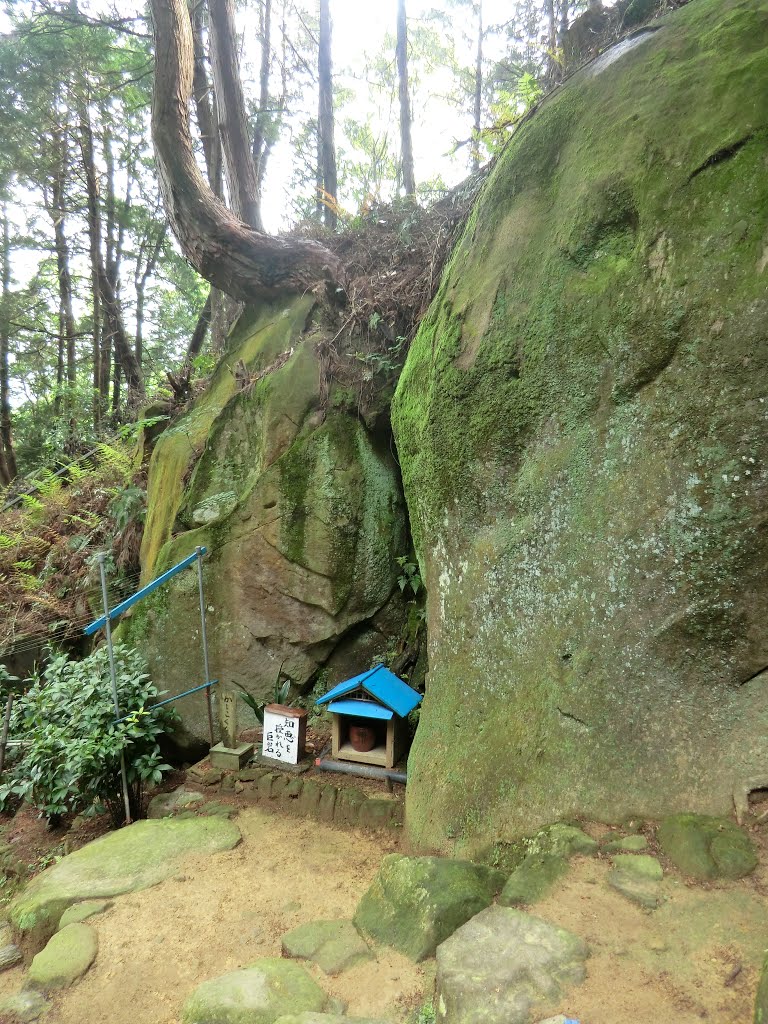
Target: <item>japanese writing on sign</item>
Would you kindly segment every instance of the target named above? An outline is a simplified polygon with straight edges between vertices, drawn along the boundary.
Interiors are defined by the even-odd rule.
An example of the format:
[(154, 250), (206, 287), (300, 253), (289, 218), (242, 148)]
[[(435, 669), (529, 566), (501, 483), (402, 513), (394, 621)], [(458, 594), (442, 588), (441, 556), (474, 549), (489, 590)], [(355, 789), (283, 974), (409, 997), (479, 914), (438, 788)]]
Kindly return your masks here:
[(264, 717), (263, 756), (293, 764), (298, 763), (298, 745), (299, 737), (298, 720), (290, 716), (279, 714), (265, 710)]

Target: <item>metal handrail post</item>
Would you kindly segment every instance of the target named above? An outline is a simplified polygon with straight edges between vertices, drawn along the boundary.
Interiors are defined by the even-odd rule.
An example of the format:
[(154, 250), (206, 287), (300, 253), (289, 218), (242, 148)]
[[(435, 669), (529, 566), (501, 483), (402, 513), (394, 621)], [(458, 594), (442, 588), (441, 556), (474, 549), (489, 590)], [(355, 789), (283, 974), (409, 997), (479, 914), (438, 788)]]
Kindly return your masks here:
[[(198, 582), (201, 622), (201, 631), (204, 661), (204, 678), (205, 684), (210, 684), (210, 676), (209, 659), (206, 624), (206, 616), (204, 596), (202, 560), (205, 548), (196, 547), (198, 575)], [(206, 688), (207, 707), (209, 727), (210, 745), (214, 747), (214, 732), (211, 687)]]
[[(120, 713), (112, 638), (105, 568), (105, 556), (103, 552), (98, 555), (105, 620), (105, 627), (110, 669), (112, 692), (116, 718), (120, 719)], [(122, 749), (120, 757), (122, 790), (127, 825), (131, 823), (130, 807), (124, 751)]]

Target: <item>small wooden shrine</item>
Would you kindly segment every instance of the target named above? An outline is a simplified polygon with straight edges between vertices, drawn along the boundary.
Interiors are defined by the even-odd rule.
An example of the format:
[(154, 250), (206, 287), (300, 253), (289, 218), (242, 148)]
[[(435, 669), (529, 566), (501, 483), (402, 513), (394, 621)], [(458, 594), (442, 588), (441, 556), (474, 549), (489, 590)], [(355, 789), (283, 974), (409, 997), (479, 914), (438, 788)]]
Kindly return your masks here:
[(326, 705), (332, 716), (332, 758), (393, 768), (406, 752), (408, 743), (406, 716), (423, 700), (421, 695), (380, 664), (374, 669), (340, 683), (317, 701), (317, 705)]

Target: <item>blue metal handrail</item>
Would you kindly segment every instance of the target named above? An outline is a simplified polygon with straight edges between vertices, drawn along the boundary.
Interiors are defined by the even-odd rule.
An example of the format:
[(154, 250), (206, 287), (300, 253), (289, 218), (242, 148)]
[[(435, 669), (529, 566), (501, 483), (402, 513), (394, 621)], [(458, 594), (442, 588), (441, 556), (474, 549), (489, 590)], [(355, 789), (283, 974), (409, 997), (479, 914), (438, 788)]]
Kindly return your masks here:
[[(136, 603), (173, 577), (178, 573), (192, 564), (202, 555), (208, 551), (205, 547), (201, 548), (155, 579), (109, 611), (110, 622), (117, 618)], [(91, 635), (106, 625), (106, 614), (84, 628), (85, 635)]]

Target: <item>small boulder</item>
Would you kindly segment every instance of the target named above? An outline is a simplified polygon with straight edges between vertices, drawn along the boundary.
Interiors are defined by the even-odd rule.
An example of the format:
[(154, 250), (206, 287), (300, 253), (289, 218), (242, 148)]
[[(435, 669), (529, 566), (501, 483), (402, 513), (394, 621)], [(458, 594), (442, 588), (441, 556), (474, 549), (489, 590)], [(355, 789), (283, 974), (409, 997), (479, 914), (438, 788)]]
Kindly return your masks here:
[(15, 966), (22, 962), (23, 958), (22, 952), (15, 943), (9, 942), (0, 946), (0, 972)]
[(754, 846), (748, 834), (728, 819), (694, 814), (676, 814), (664, 820), (658, 830), (657, 837), (663, 851), (681, 872), (694, 878), (705, 879), (723, 878), (738, 879), (754, 871), (758, 861)]
[(181, 786), (173, 791), (156, 795), (149, 803), (147, 813), (147, 819), (159, 819), (172, 816), (180, 811), (190, 808), (204, 801), (203, 795), (196, 791)]
[(609, 853), (640, 853), (644, 851), (648, 848), (648, 842), (644, 835), (637, 834), (615, 839), (605, 844), (604, 852)]
[(582, 830), (576, 827), (561, 823), (557, 823), (550, 826), (537, 835), (532, 841), (540, 851), (569, 858), (576, 855), (593, 856), (598, 852), (599, 844)]
[(544, 898), (553, 886), (568, 870), (568, 862), (565, 857), (550, 853), (529, 854), (512, 874), (503, 888), (498, 903), (503, 906), (530, 905)]
[(73, 923), (55, 934), (40, 953), (35, 956), (29, 968), (28, 979), (28, 986), (46, 992), (68, 987), (88, 970), (96, 956), (98, 948), (98, 938), (94, 929), (84, 923)]
[(410, 857), (394, 854), (385, 857), (375, 879), (361, 900), (354, 915), (354, 924), (362, 934), (377, 943), (390, 946), (417, 962), (433, 955), (437, 946), (463, 924), (490, 904), (505, 882), (505, 876), (496, 870), (468, 862), (436, 857)]
[(103, 913), (113, 905), (111, 900), (85, 900), (70, 907), (64, 912), (59, 922), (57, 931), (61, 930), (70, 924), (82, 922), (93, 916)]
[(533, 1012), (546, 1009), (547, 1004), (559, 999), (567, 988), (584, 980), (588, 947), (578, 936), (520, 911), (496, 906), (487, 908), (460, 928), (437, 948), (436, 1017), (439, 1024), (529, 1024)]
[(23, 1024), (38, 1020), (48, 1012), (50, 1005), (41, 993), (33, 989), (26, 988), (17, 993), (0, 1001), (0, 1020)]
[(310, 1011), (319, 1012), (324, 1009), (327, 1001), (326, 995), (304, 968), (292, 962), (275, 958), (267, 958), (258, 961), (249, 967), (231, 972), (205, 982), (198, 987), (186, 1001), (182, 1014), (183, 1024), (272, 1024), (278, 1017)]
[(646, 909), (654, 909), (660, 902), (659, 884), (663, 877), (663, 871), (658, 860), (650, 855), (617, 854), (613, 859), (613, 866), (608, 875), (608, 883), (620, 893)]
[(314, 961), (327, 975), (334, 976), (360, 963), (372, 958), (369, 948), (350, 920), (308, 922), (285, 934), (282, 939), (283, 956)]

